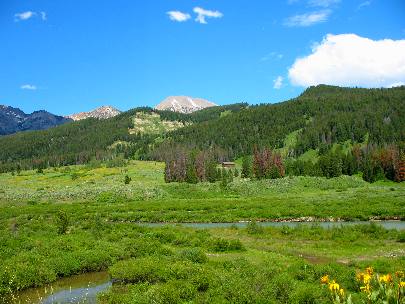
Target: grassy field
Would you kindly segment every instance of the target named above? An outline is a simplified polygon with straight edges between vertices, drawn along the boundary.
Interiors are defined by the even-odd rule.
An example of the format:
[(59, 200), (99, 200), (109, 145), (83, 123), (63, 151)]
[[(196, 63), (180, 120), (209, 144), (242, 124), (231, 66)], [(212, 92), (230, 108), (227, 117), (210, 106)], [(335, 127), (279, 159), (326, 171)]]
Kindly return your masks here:
[[(218, 184), (164, 184), (162, 163), (132, 161), (128, 166), (120, 168), (77, 166), (45, 170), (43, 174), (32, 171), (0, 175), (0, 297), (4, 303), (12, 302), (17, 290), (45, 285), (60, 278), (79, 273), (106, 270), (120, 283), (99, 298), (102, 303), (331, 303), (328, 290), (319, 285), (319, 277), (328, 274), (340, 283), (347, 293), (353, 295), (354, 303), (360, 303), (365, 295), (360, 292), (355, 273), (371, 265), (376, 272), (385, 273), (405, 269), (405, 236), (403, 231), (388, 230), (372, 225), (323, 229), (317, 226), (292, 228), (264, 228), (254, 223), (242, 229), (235, 228), (196, 229), (177, 226), (145, 227), (134, 222), (231, 222), (251, 220), (261, 221), (304, 217), (318, 219), (338, 218), (349, 220), (392, 217), (405, 218), (405, 185), (388, 182), (369, 184), (356, 177), (343, 177), (332, 179), (299, 177), (260, 181), (251, 181), (237, 178), (224, 189)], [(128, 184), (124, 183), (125, 174), (133, 180)]]
[[(90, 209), (111, 221), (180, 222), (233, 222), (243, 220), (271, 220), (285, 218), (312, 217), (322, 219), (366, 220), (376, 218), (404, 217), (405, 193), (405, 184), (386, 182), (368, 184), (358, 177), (343, 177), (328, 179), (317, 177), (297, 177), (269, 180), (253, 181), (237, 178), (224, 189), (218, 183), (182, 184), (176, 183), (166, 184), (163, 180), (163, 163), (133, 161), (128, 166), (120, 168), (92, 168), (84, 166), (75, 166), (46, 170), (41, 174), (31, 171), (23, 172), (17, 175), (0, 174), (0, 207), (2, 214), (10, 212), (9, 216), (16, 217), (18, 213), (27, 211), (36, 214), (46, 210), (52, 212), (62, 209), (69, 212), (81, 214), (83, 208)], [(125, 174), (132, 178), (131, 184), (124, 184)], [(17, 206), (25, 208), (11, 208)]]

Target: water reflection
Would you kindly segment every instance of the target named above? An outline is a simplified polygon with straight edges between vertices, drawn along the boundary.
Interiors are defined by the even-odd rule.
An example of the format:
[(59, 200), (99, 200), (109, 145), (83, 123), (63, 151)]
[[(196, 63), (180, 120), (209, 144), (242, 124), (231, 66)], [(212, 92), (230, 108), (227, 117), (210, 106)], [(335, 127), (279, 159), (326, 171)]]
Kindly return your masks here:
[(112, 285), (107, 272), (98, 272), (96, 273), (89, 273), (61, 279), (52, 284), (48, 285), (44, 287), (28, 289), (18, 294), (15, 303), (50, 304), (66, 304), (81, 303), (92, 304), (97, 302), (97, 295), (101, 292), (108, 289)]

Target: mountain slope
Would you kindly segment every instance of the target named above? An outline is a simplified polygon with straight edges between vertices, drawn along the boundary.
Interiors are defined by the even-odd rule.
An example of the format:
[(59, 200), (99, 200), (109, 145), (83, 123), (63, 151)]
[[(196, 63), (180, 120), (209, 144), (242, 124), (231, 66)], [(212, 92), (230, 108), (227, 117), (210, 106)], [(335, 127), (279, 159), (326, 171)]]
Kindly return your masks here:
[(18, 108), (9, 107), (11, 106), (0, 105), (0, 135), (5, 135), (14, 133), (22, 131), (33, 130), (42, 130), (57, 126), (65, 123), (71, 121), (71, 119), (60, 116), (54, 115), (48, 112), (44, 111), (36, 111), (30, 114), (26, 114)]
[(156, 106), (155, 109), (160, 110), (164, 110), (182, 113), (186, 114), (190, 113), (206, 108), (216, 106), (216, 104), (201, 98), (196, 98), (185, 96), (172, 96), (168, 97)]
[(74, 114), (67, 116), (69, 118), (75, 121), (81, 120), (89, 118), (106, 119), (119, 115), (121, 111), (111, 106), (103, 106), (88, 112), (82, 112)]
[(211, 147), (219, 147), (228, 151), (228, 155), (232, 158), (251, 153), (255, 145), (265, 147), (279, 148), (283, 146), (285, 137), (292, 132), (302, 129), (297, 138), (296, 143), (290, 154), (297, 156), (311, 149), (316, 149), (321, 145), (327, 145), (348, 140), (355, 142), (363, 142), (367, 134), (369, 142), (376, 144), (393, 143), (399, 143), (405, 141), (405, 86), (387, 89), (368, 89), (344, 88), (321, 85), (320, 86), (308, 88), (302, 95), (292, 100), (276, 104), (268, 104), (250, 107), (242, 111), (214, 120), (192, 125), (175, 131), (169, 134), (170, 140), (163, 143), (154, 151), (154, 156), (158, 158), (173, 147), (180, 145), (202, 149), (207, 149)]
[(170, 128), (163, 128), (158, 132), (137, 132), (141, 126), (133, 126), (138, 113), (155, 113), (159, 115), (162, 122), (167, 121), (180, 126), (219, 118), (222, 113), (230, 113), (243, 110), (247, 104), (236, 104), (227, 106), (215, 107), (195, 112), (191, 114), (185, 114), (168, 111), (159, 111), (146, 107), (134, 109), (120, 114), (112, 118), (102, 120), (91, 118), (63, 125), (47, 130), (26, 132), (0, 137), (0, 171), (14, 171), (16, 167), (29, 168), (49, 165), (53, 166), (85, 163), (93, 158), (104, 160), (111, 158), (118, 154), (122, 154), (126, 157), (131, 157), (135, 155), (140, 158), (146, 157), (157, 139), (166, 137), (165, 132)]
[[(148, 108), (137, 108), (106, 120), (88, 119), (64, 125), (44, 131), (26, 132), (0, 138), (0, 171), (10, 171), (18, 165), (25, 168), (37, 167), (41, 165), (81, 164), (95, 158), (103, 160), (114, 157), (119, 154), (140, 159), (163, 159), (166, 153), (179, 146), (183, 148), (216, 149), (231, 159), (247, 154), (251, 154), (254, 146), (277, 148), (284, 147), (285, 137), (294, 132), (294, 141), (286, 147), (285, 155), (297, 157), (312, 149), (317, 149), (325, 145), (331, 146), (335, 143), (352, 142), (365, 142), (381, 145), (393, 143), (403, 145), (405, 140), (405, 87), (385, 89), (361, 89), (318, 86), (307, 89), (301, 96), (282, 103), (251, 106), (240, 104), (218, 107), (212, 107), (188, 114), (166, 111), (159, 111)], [(159, 128), (160, 132), (135, 132), (131, 135), (128, 130), (134, 130), (134, 118), (138, 112), (158, 113), (162, 121), (181, 122), (184, 126), (168, 133), (169, 128)]]

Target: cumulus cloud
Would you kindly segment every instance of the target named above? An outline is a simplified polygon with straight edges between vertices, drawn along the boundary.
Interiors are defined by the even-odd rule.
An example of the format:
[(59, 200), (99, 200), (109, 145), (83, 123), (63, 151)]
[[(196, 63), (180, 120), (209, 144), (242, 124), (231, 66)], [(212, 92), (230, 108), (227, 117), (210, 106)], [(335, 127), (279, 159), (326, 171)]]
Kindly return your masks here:
[(322, 42), (313, 46), (311, 54), (302, 58), (298, 58), (289, 70), (289, 78), (292, 84), (305, 87), (313, 85), (324, 84), (344, 86), (379, 87), (389, 87), (396, 86), (405, 82), (405, 40), (393, 40), (389, 39), (379, 40), (373, 40), (353, 34), (345, 34), (335, 35), (329, 34), (324, 38)]
[(280, 89), (282, 87), (283, 83), (283, 78), (282, 76), (278, 76), (273, 82), (274, 83), (273, 88), (276, 89)]
[(38, 88), (34, 85), (30, 84), (24, 84), (23, 86), (22, 84), (20, 88), (24, 90), (35, 90)]
[(184, 13), (179, 11), (170, 11), (166, 13), (169, 15), (170, 20), (178, 22), (184, 22), (190, 19), (191, 17), (188, 13)]
[(18, 13), (14, 15), (15, 19), (15, 21), (26, 20), (27, 20), (35, 16), (36, 14), (35, 12), (31, 11), (25, 11), (27, 12)]
[(30, 11), (26, 11), (24, 12), (15, 14), (14, 16), (14, 20), (17, 22), (20, 21), (24, 21), (30, 19), (34, 17), (40, 18), (41, 20), (46, 21), (47, 19), (46, 11), (45, 13), (44, 11), (38, 12)]
[(319, 23), (327, 21), (329, 16), (331, 12), (330, 10), (320, 10), (322, 11), (317, 11), (309, 13), (291, 16), (284, 21), (284, 25), (290, 27), (306, 27)]
[(219, 18), (223, 17), (223, 14), (221, 12), (217, 11), (206, 10), (202, 8), (198, 7), (196, 7), (192, 10), (197, 14), (195, 21), (202, 24), (207, 24), (206, 18)]

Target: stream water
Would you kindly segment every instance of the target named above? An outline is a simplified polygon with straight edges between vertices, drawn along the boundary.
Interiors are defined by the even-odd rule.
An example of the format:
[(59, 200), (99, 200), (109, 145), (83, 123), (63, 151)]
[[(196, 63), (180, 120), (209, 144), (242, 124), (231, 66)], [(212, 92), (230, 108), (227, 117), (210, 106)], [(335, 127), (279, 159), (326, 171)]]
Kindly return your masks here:
[(112, 284), (112, 283), (107, 272), (95, 272), (72, 276), (67, 278), (63, 278), (49, 285), (42, 287), (28, 289), (18, 294), (16, 303), (45, 304), (68, 304), (78, 303), (95, 304), (97, 301), (97, 294), (109, 288)]
[[(266, 227), (281, 227), (285, 226), (293, 228), (300, 226), (305, 226), (310, 227), (316, 225), (326, 229), (344, 226), (363, 225), (369, 225), (372, 223), (383, 227), (387, 229), (405, 230), (405, 221), (388, 220), (384, 221), (366, 221), (344, 222), (263, 222), (257, 223), (261, 226)], [(241, 228), (245, 227), (250, 223), (246, 222), (238, 222), (236, 223), (173, 223), (139, 223), (140, 225), (144, 225), (150, 227), (158, 227), (168, 225), (179, 225), (187, 227), (198, 228), (202, 229), (215, 228), (220, 228), (235, 227)]]

